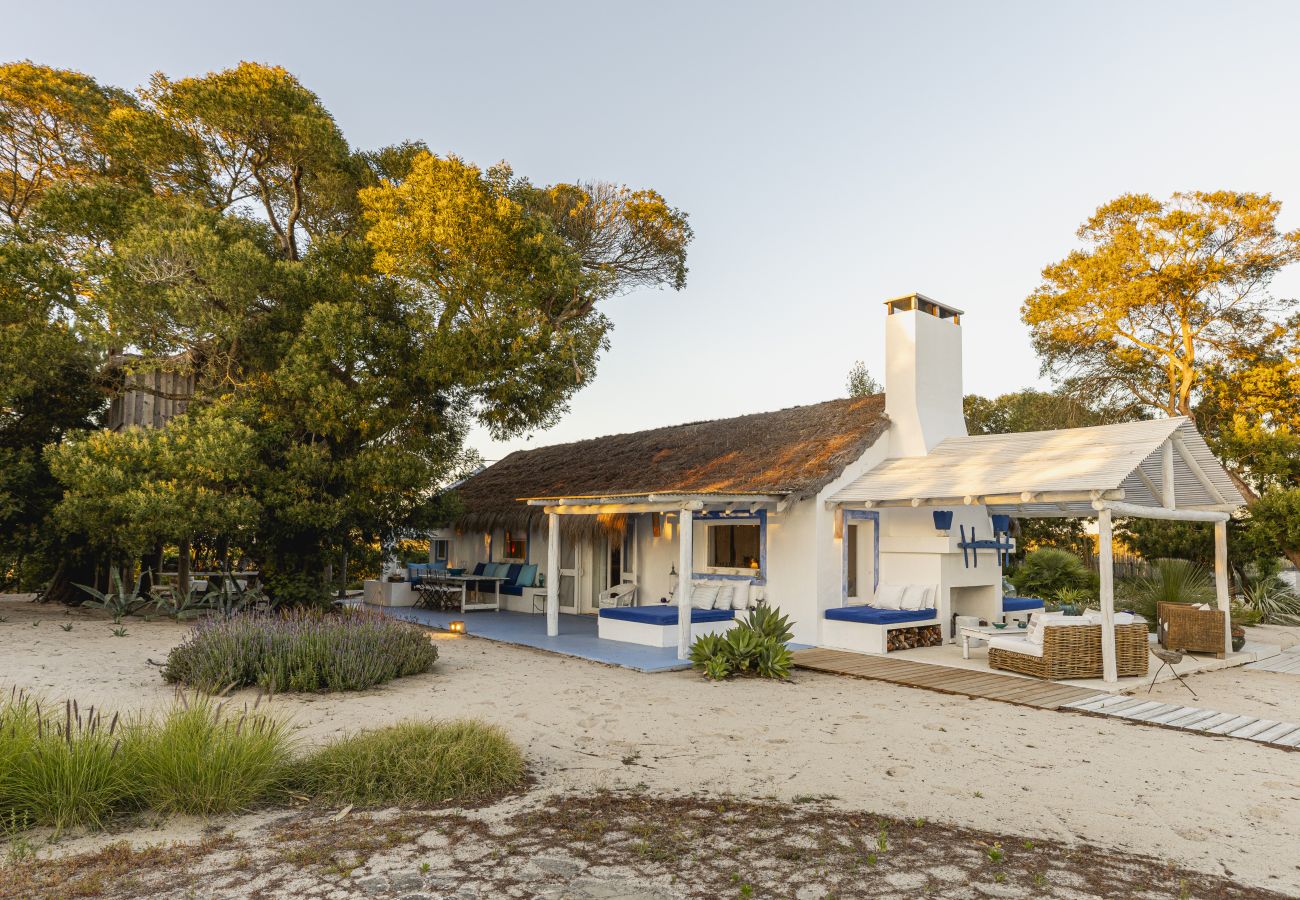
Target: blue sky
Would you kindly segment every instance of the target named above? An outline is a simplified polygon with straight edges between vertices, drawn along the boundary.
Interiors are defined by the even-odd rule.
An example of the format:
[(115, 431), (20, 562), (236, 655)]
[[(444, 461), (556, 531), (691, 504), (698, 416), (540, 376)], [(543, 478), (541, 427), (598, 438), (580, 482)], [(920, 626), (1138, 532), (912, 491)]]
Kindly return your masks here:
[[(1071, 250), (1077, 225), (1099, 204), (1123, 192), (1228, 189), (1269, 191), (1284, 202), (1283, 225), (1300, 227), (1300, 136), (1294, 87), (1300, 83), (1300, 6), (1284, 3), (565, 3), (358, 3), (9, 2), (0, 34), (0, 56), (74, 68), (129, 88), (159, 69), (175, 76), (197, 74), (248, 59), (284, 65), (321, 96), (353, 145), (362, 149), (414, 138), (484, 165), (503, 159), (537, 182), (603, 179), (657, 189), (690, 213), (696, 234), (685, 291), (631, 293), (605, 306), (616, 327), (595, 383), (576, 398), (560, 425), (546, 432), (500, 445), (477, 433), (473, 442), (491, 460), (517, 447), (813, 402), (841, 395), (847, 370), (860, 357), (877, 376), (884, 371), (880, 300), (916, 289), (965, 310), (965, 390), (991, 394), (1043, 383), (1018, 310), (1043, 266)], [(1283, 295), (1300, 295), (1300, 277), (1289, 272), (1275, 287)]]

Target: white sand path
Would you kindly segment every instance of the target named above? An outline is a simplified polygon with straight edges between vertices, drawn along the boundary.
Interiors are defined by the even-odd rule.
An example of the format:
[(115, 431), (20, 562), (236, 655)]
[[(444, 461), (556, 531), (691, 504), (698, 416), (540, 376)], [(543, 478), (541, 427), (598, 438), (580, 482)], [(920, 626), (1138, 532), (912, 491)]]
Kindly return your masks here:
[[(472, 638), (438, 637), (442, 657), (435, 672), (352, 695), (277, 696), (274, 706), (292, 719), (303, 742), (315, 743), (341, 733), (411, 717), (473, 716), (502, 725), (523, 746), (544, 790), (642, 786), (654, 792), (726, 792), (749, 797), (833, 796), (845, 807), (1024, 835), (1048, 837), (1140, 853), (1300, 896), (1300, 755), (1234, 739), (1213, 738), (1070, 713), (1043, 711), (871, 682), (800, 672), (792, 685), (743, 680), (713, 685), (690, 673), (648, 675)], [(187, 629), (174, 623), (127, 620), (128, 636), (115, 638), (101, 614), (0, 601), (0, 685), (33, 688), (55, 701), (67, 696), (121, 710), (158, 707), (172, 696), (147, 658), (161, 661)], [(1300, 719), (1300, 679), (1236, 670), (1195, 675), (1191, 683), (1224, 710), (1233, 709), (1233, 692), (1249, 686), (1242, 712), (1266, 705), (1276, 717)]]

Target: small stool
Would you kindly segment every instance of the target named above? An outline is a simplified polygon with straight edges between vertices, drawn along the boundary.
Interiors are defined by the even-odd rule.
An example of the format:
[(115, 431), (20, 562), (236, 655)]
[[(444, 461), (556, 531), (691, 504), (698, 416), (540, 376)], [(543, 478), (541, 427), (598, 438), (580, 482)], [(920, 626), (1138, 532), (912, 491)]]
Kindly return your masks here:
[(1194, 699), (1200, 699), (1174, 668), (1177, 663), (1181, 662), (1184, 657), (1184, 652), (1177, 650), (1157, 647), (1152, 649), (1151, 653), (1161, 660), (1162, 664), (1156, 671), (1147, 692), (1150, 693), (1159, 674), (1165, 667), (1169, 667), (1175, 677), (1192, 695)]

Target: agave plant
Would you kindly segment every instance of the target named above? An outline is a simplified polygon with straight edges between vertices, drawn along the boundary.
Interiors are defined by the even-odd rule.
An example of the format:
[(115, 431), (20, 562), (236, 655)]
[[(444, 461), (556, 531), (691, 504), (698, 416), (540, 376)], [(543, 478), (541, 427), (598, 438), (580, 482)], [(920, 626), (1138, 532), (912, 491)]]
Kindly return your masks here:
[(175, 619), (179, 621), (196, 618), (204, 609), (205, 603), (196, 589), (192, 588), (184, 595), (180, 595), (179, 588), (175, 591), (155, 589), (152, 595), (153, 599), (155, 612)]
[(205, 596), (205, 603), (213, 610), (223, 616), (229, 617), (243, 611), (267, 604), (267, 598), (259, 588), (242, 586), (228, 574), (223, 576), (219, 584), (211, 588)]
[(721, 660), (725, 668), (726, 659), (724, 654), (725, 642), (723, 636), (718, 634), (703, 634), (692, 643), (689, 653), (689, 658), (693, 667), (703, 671), (712, 678), (726, 677), (729, 672), (729, 668), (718, 675), (709, 674), (709, 665), (716, 660)]
[(1258, 569), (1243, 580), (1241, 608), (1244, 614), (1240, 619), (1279, 625), (1300, 625), (1300, 597), (1272, 572)]
[(783, 645), (793, 637), (788, 616), (781, 615), (779, 609), (762, 604), (750, 612), (746, 620), (742, 622), (741, 626), (751, 629), (767, 640), (778, 642)]
[(700, 670), (710, 679), (721, 680), (734, 674), (779, 679), (788, 679), (792, 663), (792, 656), (786, 645), (792, 636), (788, 617), (782, 615), (778, 609), (761, 605), (723, 635), (702, 635), (693, 642), (690, 651), (690, 659), (693, 667)]
[(120, 624), (122, 618), (134, 613), (152, 601), (149, 597), (140, 595), (133, 587), (128, 592), (118, 572), (115, 568), (111, 573), (112, 591), (105, 593), (93, 587), (79, 584), (74, 585), (92, 596), (92, 600), (84, 601), (83, 605), (90, 608), (101, 608), (107, 611), (112, 617), (114, 624)]

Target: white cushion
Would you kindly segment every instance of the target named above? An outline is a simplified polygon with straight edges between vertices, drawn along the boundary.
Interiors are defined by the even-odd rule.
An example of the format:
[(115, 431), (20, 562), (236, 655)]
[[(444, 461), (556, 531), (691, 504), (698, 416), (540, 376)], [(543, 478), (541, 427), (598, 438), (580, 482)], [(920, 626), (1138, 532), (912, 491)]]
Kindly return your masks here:
[(733, 600), (736, 589), (735, 585), (727, 584), (719, 586), (714, 602), (713, 608), (727, 610), (732, 609)]
[(990, 649), (997, 649), (1042, 658), (1044, 651), (1041, 641), (1037, 643), (1012, 637), (997, 636), (989, 639), (988, 644)]
[(691, 590), (691, 604), (694, 609), (712, 609), (720, 587), (717, 583), (693, 583)]
[(744, 610), (748, 608), (748, 604), (750, 589), (748, 583), (739, 585), (733, 587), (733, 593), (731, 599), (731, 610)]
[(1044, 627), (1055, 627), (1085, 625), (1095, 624), (1086, 616), (1070, 616), (1062, 615), (1056, 618), (1046, 620), (1042, 623)]
[(933, 608), (932, 599), (934, 587), (929, 585), (906, 585), (900, 608), (904, 610), (917, 610)]
[(883, 583), (878, 586), (875, 598), (871, 605), (877, 608), (886, 609), (901, 609), (905, 591), (905, 587), (900, 585), (885, 584)]

